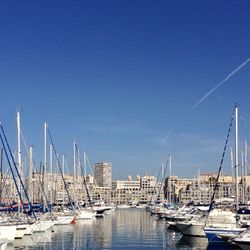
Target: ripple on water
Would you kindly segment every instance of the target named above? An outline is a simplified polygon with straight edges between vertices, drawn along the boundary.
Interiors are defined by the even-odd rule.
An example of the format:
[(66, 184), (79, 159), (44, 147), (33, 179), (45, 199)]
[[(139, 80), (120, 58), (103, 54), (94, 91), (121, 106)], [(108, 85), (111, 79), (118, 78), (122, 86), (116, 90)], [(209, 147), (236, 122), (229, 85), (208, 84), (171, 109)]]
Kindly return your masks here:
[(76, 225), (56, 226), (52, 232), (40, 233), (33, 234), (32, 236), (26, 236), (21, 240), (16, 240), (13, 245), (8, 245), (7, 249), (34, 249), (38, 250), (43, 249), (66, 249), (64, 250), (73, 249), (136, 249), (141, 250), (160, 249), (164, 249), (168, 250), (172, 249), (185, 250), (189, 249), (210, 250), (229, 249), (227, 248), (215, 248), (207, 245), (207, 240), (204, 238), (198, 238), (184, 237), (179, 233), (173, 230), (169, 230), (164, 220), (159, 220), (142, 209), (120, 209), (115, 212), (111, 213), (100, 219), (86, 220), (78, 221)]

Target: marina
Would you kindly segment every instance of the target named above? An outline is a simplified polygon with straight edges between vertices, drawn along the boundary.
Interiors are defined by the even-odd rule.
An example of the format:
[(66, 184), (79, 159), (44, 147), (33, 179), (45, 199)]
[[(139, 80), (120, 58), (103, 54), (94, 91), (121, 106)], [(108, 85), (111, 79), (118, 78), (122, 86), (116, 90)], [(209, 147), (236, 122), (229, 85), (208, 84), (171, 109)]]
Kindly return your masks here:
[(226, 250), (233, 249), (240, 249), (239, 247), (225, 244), (215, 245), (210, 245), (206, 237), (200, 237), (184, 236), (178, 231), (171, 228), (165, 220), (159, 219), (142, 209), (132, 208), (124, 209), (116, 209), (116, 211), (107, 214), (102, 218), (97, 218), (89, 220), (79, 220), (76, 224), (72, 224), (60, 226), (54, 226), (53, 229), (43, 232), (25, 236), (21, 239), (16, 239), (13, 243), (9, 243), (4, 249), (64, 249), (123, 249), (181, 249), (198, 249), (203, 250), (222, 249)]
[(240, 249), (236, 247), (233, 248), (227, 245), (209, 245), (207, 239), (202, 237), (192, 237), (184, 236), (179, 232), (169, 227), (165, 220), (161, 220), (142, 209), (132, 208), (126, 209), (117, 209), (113, 212), (107, 214), (102, 218), (97, 218), (90, 220), (81, 220), (74, 224), (59, 226), (54, 226), (53, 229), (42, 233), (34, 233), (30, 236), (26, 236), (22, 239), (16, 240), (12, 243), (7, 245), (7, 249), (80, 249), (164, 249), (168, 250), (173, 249), (193, 249), (208, 250), (217, 249), (219, 250)]
[(250, 62), (249, 47), (250, 1), (184, 1), (120, 0), (98, 1), (11, 1), (0, 1), (0, 64), (1, 103), (0, 108), (0, 250), (24, 249), (37, 250), (125, 249), (140, 250), (162, 249), (167, 250), (250, 250), (250, 135), (249, 96)]
[[(72, 182), (65, 178), (65, 157), (63, 153), (61, 163), (48, 125), (44, 122), (44, 169), (37, 176), (36, 182), (34, 182), (34, 170), (33, 151), (31, 146), (29, 154), (30, 159), (29, 178), (23, 178), (24, 172), (22, 166), (20, 112), (17, 112), (17, 134), (18, 148), (17, 161), (15, 160), (2, 124), (0, 124), (0, 137), (3, 148), (1, 152), (2, 161), (4, 156), (12, 175), (4, 177), (10, 181), (9, 186), (13, 185), (12, 201), (9, 205), (10, 200), (9, 189), (7, 185), (1, 190), (4, 203), (0, 206), (2, 210), (0, 228), (1, 250), (8, 249), (21, 249), (25, 248), (34, 249), (40, 246), (51, 249), (114, 249), (120, 248), (141, 249), (153, 249), (158, 248), (167, 249), (191, 247), (195, 249), (229, 249), (233, 248), (248, 249), (250, 244), (249, 229), (250, 222), (249, 211), (249, 204), (240, 204), (239, 194), (238, 167), (238, 108), (236, 104), (231, 119), (219, 168), (210, 191), (210, 204), (203, 204), (200, 194), (200, 204), (193, 202), (177, 203), (171, 180), (172, 160), (171, 154), (165, 167), (162, 163), (159, 173), (162, 172), (162, 176), (158, 175), (157, 179), (153, 176), (137, 176), (138, 180), (134, 183), (130, 176), (126, 182), (112, 182), (112, 164), (103, 162), (96, 163), (94, 176), (92, 184), (87, 179), (87, 166), (88, 158), (84, 152), (82, 164), (78, 146), (74, 140), (73, 146), (74, 172)], [(224, 197), (220, 197), (218, 190), (222, 167), (233, 124), (235, 132), (235, 158), (234, 162), (235, 170), (235, 183), (230, 183), (234, 190), (235, 197), (229, 197), (229, 193)], [(50, 141), (50, 173), (46, 173), (47, 165), (47, 136)], [(245, 201), (246, 196), (245, 173), (242, 179), (241, 201)], [(103, 198), (100, 192), (94, 201), (92, 196), (94, 188), (105, 191)], [(56, 170), (53, 171), (53, 152), (56, 163)], [(245, 153), (245, 163), (242, 168), (247, 166), (247, 153)], [(169, 177), (166, 178), (166, 169), (169, 169)], [(34, 195), (34, 189), (38, 189), (38, 194)], [(80, 189), (83, 196), (80, 198)], [(118, 199), (115, 194), (119, 194)]]

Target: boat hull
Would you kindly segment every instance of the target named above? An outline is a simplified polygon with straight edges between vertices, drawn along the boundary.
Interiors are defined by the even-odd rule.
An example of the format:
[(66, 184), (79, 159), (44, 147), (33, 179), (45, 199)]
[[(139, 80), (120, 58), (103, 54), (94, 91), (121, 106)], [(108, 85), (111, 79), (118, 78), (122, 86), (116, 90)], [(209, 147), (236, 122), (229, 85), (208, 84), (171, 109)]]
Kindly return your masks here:
[(181, 222), (179, 222), (175, 224), (176, 228), (184, 235), (188, 236), (205, 237), (206, 237), (206, 235), (203, 229), (204, 225), (202, 224), (196, 224)]
[(24, 235), (32, 235), (34, 228), (35, 224), (33, 222), (32, 224), (28, 224), (25, 231)]
[(0, 225), (0, 237), (8, 242), (13, 242), (15, 238), (16, 232), (16, 225), (7, 224), (5, 225)]
[(73, 222), (74, 220), (74, 216), (57, 216), (56, 220), (55, 221), (55, 225), (67, 225)]
[(26, 229), (28, 225), (29, 224), (19, 224), (21, 225), (16, 225), (16, 228), (15, 239), (22, 239), (26, 231)]
[(86, 219), (91, 219), (95, 218), (96, 213), (91, 211), (86, 210), (82, 210), (78, 213), (77, 218), (77, 220)]
[(35, 233), (44, 232), (47, 230), (49, 230), (51, 226), (53, 226), (54, 223), (50, 220), (40, 220), (42, 221), (38, 221), (35, 223), (33, 232)]
[(231, 241), (238, 246), (243, 250), (249, 250), (250, 248), (250, 242), (245, 242), (235, 241)]
[(219, 237), (220, 234), (225, 236), (226, 235), (230, 235), (234, 234), (236, 235), (244, 231), (246, 229), (242, 228), (231, 228), (227, 229), (223, 228), (204, 228), (204, 231), (207, 237), (210, 244), (225, 244), (226, 242), (225, 237)]

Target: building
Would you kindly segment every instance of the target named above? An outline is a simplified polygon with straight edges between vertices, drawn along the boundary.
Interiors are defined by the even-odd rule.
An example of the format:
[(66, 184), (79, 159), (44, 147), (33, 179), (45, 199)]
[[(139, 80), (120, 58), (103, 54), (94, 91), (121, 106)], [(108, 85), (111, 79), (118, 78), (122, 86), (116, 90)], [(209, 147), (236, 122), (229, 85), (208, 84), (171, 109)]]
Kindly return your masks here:
[(111, 188), (109, 187), (103, 187), (97, 186), (93, 186), (90, 190), (92, 201), (96, 202), (103, 201), (108, 204), (112, 203), (111, 202)]
[(165, 182), (164, 191), (165, 197), (170, 203), (173, 202), (179, 202), (179, 194), (181, 189), (185, 188), (189, 185), (193, 183), (193, 179), (185, 178), (179, 178), (176, 176), (166, 177)]
[[(63, 179), (60, 174), (52, 173), (54, 174), (47, 173), (45, 178), (44, 173), (33, 173), (29, 179), (24, 179), (24, 183), (31, 202), (35, 203), (44, 202), (44, 179), (46, 178), (47, 189), (46, 199), (54, 204), (67, 204), (71, 200), (88, 202), (89, 198), (88, 195), (94, 200), (102, 200), (108, 203), (120, 204), (137, 203), (147, 203), (153, 201), (162, 202), (177, 202), (185, 204), (192, 202), (198, 204), (198, 203), (209, 204), (216, 186), (217, 190), (215, 194), (215, 199), (235, 197), (235, 179), (228, 175), (221, 175), (218, 179), (218, 184), (216, 185), (217, 173), (204, 173), (192, 178), (180, 178), (177, 176), (172, 176), (165, 179), (165, 183), (157, 182), (156, 177), (148, 175), (142, 176), (137, 176), (133, 179), (130, 175), (126, 180), (119, 180), (111, 182), (111, 163), (97, 163), (95, 166), (95, 178), (88, 174), (85, 182), (83, 177), (79, 175), (75, 178), (73, 174), (65, 174)], [(17, 201), (18, 195), (14, 184), (13, 179), (10, 175), (5, 175), (1, 178), (5, 183), (0, 191), (0, 197), (2, 202), (8, 202)], [(247, 203), (250, 199), (250, 174), (243, 177), (239, 175), (238, 182), (238, 195), (239, 203)]]
[(140, 189), (140, 181), (131, 181), (133, 180), (129, 181), (120, 180), (112, 182), (112, 189)]
[[(185, 204), (192, 202), (196, 204), (201, 203), (206, 204), (210, 204), (211, 200), (214, 191), (217, 175), (217, 173), (204, 173), (198, 177), (190, 179), (184, 178), (178, 178), (177, 176), (173, 176), (166, 178), (165, 183), (165, 193), (167, 197), (171, 196), (171, 201), (184, 203)], [(229, 198), (235, 195), (235, 190), (233, 180), (231, 176), (221, 175), (218, 180), (217, 190), (215, 194), (215, 199), (224, 198)], [(240, 202), (242, 199), (242, 186), (239, 181), (239, 192)], [(246, 189), (245, 196), (249, 195)], [(244, 182), (247, 183), (247, 181)]]
[(95, 163), (94, 168), (95, 166), (94, 180), (95, 178), (95, 184), (100, 187), (107, 187), (111, 188), (112, 186), (112, 164), (109, 162), (101, 162), (99, 163)]
[(137, 203), (139, 202), (141, 198), (140, 185), (140, 181), (132, 181), (132, 178), (128, 178), (128, 180), (119, 180), (112, 182), (112, 190), (111, 195), (112, 199), (112, 203), (117, 204), (122, 204)]
[(150, 201), (156, 201), (160, 202), (164, 200), (164, 189), (162, 183), (158, 182), (157, 181), (155, 176), (149, 175), (145, 175), (140, 178), (141, 188), (141, 196), (140, 203), (147, 203)]

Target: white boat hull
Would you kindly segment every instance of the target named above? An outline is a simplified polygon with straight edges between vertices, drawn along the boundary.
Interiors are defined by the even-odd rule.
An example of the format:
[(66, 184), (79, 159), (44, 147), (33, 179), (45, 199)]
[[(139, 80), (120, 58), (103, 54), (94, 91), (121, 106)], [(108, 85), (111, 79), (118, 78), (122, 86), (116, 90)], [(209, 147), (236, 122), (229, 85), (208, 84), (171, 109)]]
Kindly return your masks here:
[(57, 216), (55, 222), (54, 226), (55, 225), (67, 225), (73, 222), (74, 218), (74, 216), (70, 215), (64, 215), (60, 216)]
[(35, 224), (33, 232), (35, 233), (42, 232), (46, 232), (44, 231), (49, 230), (54, 223), (50, 220), (43, 220), (35, 222)]
[(130, 205), (117, 205), (117, 208), (120, 209), (125, 209), (130, 208)]
[(1, 242), (0, 245), (0, 250), (5, 250), (7, 247), (8, 242)]
[(206, 237), (206, 235), (203, 229), (204, 225), (204, 224), (195, 223), (181, 222), (177, 222), (175, 225), (178, 230), (184, 235), (191, 236)]
[(96, 212), (93, 212), (89, 210), (80, 210), (77, 217), (78, 220), (85, 219), (91, 219), (95, 218)]
[(15, 239), (22, 239), (26, 231), (26, 229), (28, 225), (29, 224), (19, 224), (21, 225), (16, 225), (16, 228)]
[(8, 242), (13, 242), (15, 238), (16, 232), (16, 225), (6, 224), (4, 225), (0, 225), (0, 238), (7, 241)]
[(26, 231), (25, 229), (24, 235), (32, 235), (34, 228), (35, 224), (33, 223), (31, 224), (27, 224)]

